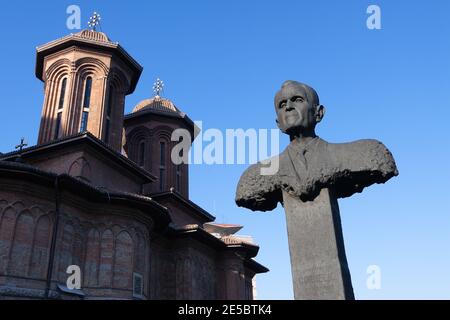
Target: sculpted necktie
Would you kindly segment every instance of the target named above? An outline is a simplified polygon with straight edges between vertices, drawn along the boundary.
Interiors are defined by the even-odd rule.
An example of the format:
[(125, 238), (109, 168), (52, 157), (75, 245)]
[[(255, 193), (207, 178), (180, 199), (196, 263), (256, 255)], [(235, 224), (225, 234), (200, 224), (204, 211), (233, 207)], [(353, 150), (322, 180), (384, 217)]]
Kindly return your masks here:
[(288, 148), (288, 154), (293, 167), (296, 173), (297, 177), (297, 178), (300, 182), (303, 179), (301, 178), (306, 176), (307, 168), (307, 163), (305, 155), (306, 151), (307, 150), (303, 149), (299, 151), (292, 148)]
[[(302, 170), (304, 174), (308, 169), (308, 164), (306, 156), (306, 153), (309, 152), (308, 148), (313, 145), (313, 143), (317, 141), (317, 137), (315, 138), (314, 138), (304, 146), (302, 147), (296, 147), (292, 144), (292, 150), (289, 150), (289, 155), (296, 171), (299, 176), (301, 176)], [(294, 151), (293, 153), (290, 151)]]

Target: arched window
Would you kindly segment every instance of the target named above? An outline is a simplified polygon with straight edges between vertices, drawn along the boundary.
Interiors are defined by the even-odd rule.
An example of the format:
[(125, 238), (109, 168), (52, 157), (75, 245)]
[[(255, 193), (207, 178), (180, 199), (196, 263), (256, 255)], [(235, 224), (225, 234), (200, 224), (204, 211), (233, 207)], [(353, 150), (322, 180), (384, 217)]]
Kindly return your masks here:
[(83, 132), (87, 130), (88, 117), (89, 115), (90, 103), (92, 87), (92, 77), (87, 77), (85, 82), (85, 86), (83, 104), (83, 108), (82, 117), (81, 121), (80, 132)]
[(181, 165), (177, 165), (176, 168), (176, 179), (177, 191), (181, 192)]
[(160, 142), (160, 191), (163, 191), (165, 186), (164, 182), (165, 178), (166, 162), (166, 146), (165, 142)]
[(64, 105), (65, 97), (66, 88), (67, 84), (67, 78), (65, 78), (62, 80), (60, 94), (59, 99), (58, 110), (59, 110), (63, 109)]
[(55, 139), (59, 138), (60, 128), (61, 126), (62, 114), (64, 106), (66, 89), (67, 83), (67, 78), (63, 78), (65, 79), (62, 79), (61, 84), (59, 95), (59, 100), (57, 114), (55, 128), (54, 139)]
[(62, 116), (62, 112), (58, 112), (57, 115), (55, 127), (55, 132), (54, 139), (58, 139), (61, 125)]
[(105, 132), (105, 142), (109, 144), (110, 128), (111, 118), (112, 110), (114, 102), (114, 90), (113, 86), (110, 86), (109, 88), (108, 101), (106, 112)]
[(84, 96), (83, 107), (89, 109), (90, 107), (90, 102), (92, 87), (92, 77), (87, 77), (85, 84), (85, 91)]
[(138, 162), (139, 166), (143, 167), (145, 163), (145, 141), (141, 141), (139, 144)]
[[(181, 177), (182, 173), (181, 168), (182, 170), (181, 164), (180, 164), (176, 166), (176, 185), (177, 191), (181, 192)], [(184, 150), (181, 150), (180, 155), (183, 159), (184, 151)]]

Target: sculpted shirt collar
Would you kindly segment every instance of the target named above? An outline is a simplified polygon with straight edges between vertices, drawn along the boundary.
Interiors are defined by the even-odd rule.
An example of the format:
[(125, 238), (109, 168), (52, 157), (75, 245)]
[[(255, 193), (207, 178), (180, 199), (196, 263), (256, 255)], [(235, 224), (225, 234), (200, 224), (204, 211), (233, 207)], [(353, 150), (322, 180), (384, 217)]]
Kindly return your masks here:
[(317, 144), (321, 139), (317, 136), (314, 138), (313, 138), (307, 143), (303, 145), (299, 145), (296, 141), (292, 141), (289, 145), (289, 147), (290, 151), (294, 151), (294, 152), (303, 154), (303, 155), (307, 152), (311, 150), (314, 150)]
[[(293, 141), (289, 144), (288, 149), (288, 153), (292, 163), (298, 174), (300, 170), (301, 171), (308, 169), (308, 163), (306, 158), (306, 154), (311, 151), (315, 150), (318, 143), (321, 139), (317, 136), (304, 145), (299, 145), (297, 142)], [(302, 170), (297, 166), (299, 161), (303, 166)]]

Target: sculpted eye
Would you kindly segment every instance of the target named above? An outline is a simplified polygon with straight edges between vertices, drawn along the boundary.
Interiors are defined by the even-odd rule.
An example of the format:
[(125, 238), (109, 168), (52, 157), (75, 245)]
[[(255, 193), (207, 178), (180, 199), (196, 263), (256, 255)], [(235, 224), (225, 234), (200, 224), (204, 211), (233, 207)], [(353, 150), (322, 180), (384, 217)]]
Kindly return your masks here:
[(296, 97), (295, 100), (295, 102), (302, 102), (305, 100), (301, 97)]
[(287, 103), (286, 101), (282, 101), (279, 105), (279, 108), (282, 109), (282, 108), (286, 107)]

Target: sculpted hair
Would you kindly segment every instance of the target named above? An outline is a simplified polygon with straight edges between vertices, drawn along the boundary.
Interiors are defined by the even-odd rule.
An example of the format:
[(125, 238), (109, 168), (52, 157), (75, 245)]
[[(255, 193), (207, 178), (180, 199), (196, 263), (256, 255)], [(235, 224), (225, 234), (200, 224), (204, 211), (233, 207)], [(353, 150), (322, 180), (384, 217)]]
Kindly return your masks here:
[(277, 106), (277, 101), (279, 100), (279, 96), (282, 90), (289, 86), (294, 86), (301, 87), (305, 90), (307, 97), (308, 101), (312, 103), (313, 106), (318, 106), (320, 103), (319, 97), (317, 93), (313, 88), (306, 84), (291, 80), (288, 80), (283, 83), (280, 90), (276, 95), (275, 98), (275, 106)]

